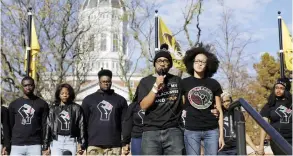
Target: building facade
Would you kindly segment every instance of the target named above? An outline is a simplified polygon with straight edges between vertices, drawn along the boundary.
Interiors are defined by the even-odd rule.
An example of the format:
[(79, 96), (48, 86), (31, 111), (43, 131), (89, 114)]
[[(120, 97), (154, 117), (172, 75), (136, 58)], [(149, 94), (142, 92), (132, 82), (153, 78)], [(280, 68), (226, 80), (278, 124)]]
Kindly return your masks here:
[[(126, 32), (127, 34), (127, 18), (124, 17), (124, 11), (120, 0), (85, 0), (81, 10), (79, 13), (80, 27), (88, 30), (81, 36), (80, 43), (81, 48), (85, 50), (84, 54), (82, 57), (82, 65), (75, 70), (84, 70), (81, 68), (87, 66), (86, 81), (81, 87), (76, 99), (76, 103), (81, 103), (84, 98), (88, 95), (95, 92), (99, 89), (98, 75), (97, 74), (102, 68), (111, 70), (113, 73), (112, 84), (112, 88), (115, 92), (124, 97), (130, 102), (128, 87), (121, 78), (122, 71), (121, 68), (127, 71), (130, 64), (128, 53)], [(134, 73), (134, 74), (127, 73), (127, 77), (130, 77), (130, 85), (133, 92), (134, 92), (139, 82), (142, 77), (138, 74)]]

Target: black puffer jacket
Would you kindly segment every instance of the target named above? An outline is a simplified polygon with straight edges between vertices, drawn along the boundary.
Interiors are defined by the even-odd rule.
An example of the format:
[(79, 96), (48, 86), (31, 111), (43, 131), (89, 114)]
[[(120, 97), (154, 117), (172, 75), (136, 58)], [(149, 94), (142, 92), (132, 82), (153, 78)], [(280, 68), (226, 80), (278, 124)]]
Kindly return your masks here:
[(47, 150), (50, 144), (50, 143), (53, 139), (55, 140), (59, 139), (56, 137), (58, 136), (57, 131), (58, 133), (58, 116), (61, 111), (64, 110), (68, 111), (71, 117), (70, 120), (70, 136), (72, 137), (76, 137), (79, 144), (81, 144), (81, 148), (84, 149), (86, 148), (86, 140), (85, 131), (84, 118), (84, 114), (81, 106), (75, 103), (74, 103), (63, 106), (62, 105), (63, 109), (59, 105), (55, 105), (51, 106), (47, 120), (46, 133), (43, 148), (43, 150)]

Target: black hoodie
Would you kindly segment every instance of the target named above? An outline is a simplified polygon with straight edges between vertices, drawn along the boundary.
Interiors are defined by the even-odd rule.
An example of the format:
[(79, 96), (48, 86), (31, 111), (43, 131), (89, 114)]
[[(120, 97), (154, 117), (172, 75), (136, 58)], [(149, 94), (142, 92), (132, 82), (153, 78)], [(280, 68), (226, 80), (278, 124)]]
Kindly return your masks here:
[(291, 145), (292, 143), (292, 102), (289, 106), (288, 104), (288, 100), (276, 99), (276, 101), (274, 105), (270, 105), (269, 103), (264, 106), (260, 112), (261, 116), (264, 117), (268, 118), (270, 121), (271, 126), (275, 128)]
[(102, 146), (121, 147), (122, 139), (121, 140), (122, 126), (122, 121), (127, 110), (128, 105), (126, 99), (121, 96), (117, 94), (112, 90), (106, 93), (100, 90), (94, 93), (89, 95), (84, 99), (82, 103), (82, 107), (84, 111), (86, 121), (88, 137), (88, 146)]
[(10, 148), (10, 141), (11, 133), (9, 125), (9, 113), (7, 108), (3, 106), (1, 106), (1, 125), (2, 123), (1, 130), (1, 144), (3, 144), (3, 146), (8, 148), (9, 146)]
[(22, 97), (21, 97), (12, 102), (9, 106), (9, 114), (10, 128), (12, 131), (12, 135), (11, 144), (14, 145), (36, 145), (40, 144), (40, 145), (44, 143), (45, 132), (46, 126), (46, 121), (49, 109), (48, 105), (45, 101), (38, 97), (34, 97), (33, 99), (26, 99)]
[(145, 112), (141, 109), (139, 104), (136, 102), (134, 102), (129, 105), (123, 124), (123, 144), (129, 144), (132, 137), (133, 138), (139, 138), (142, 136), (143, 128), (143, 120)]

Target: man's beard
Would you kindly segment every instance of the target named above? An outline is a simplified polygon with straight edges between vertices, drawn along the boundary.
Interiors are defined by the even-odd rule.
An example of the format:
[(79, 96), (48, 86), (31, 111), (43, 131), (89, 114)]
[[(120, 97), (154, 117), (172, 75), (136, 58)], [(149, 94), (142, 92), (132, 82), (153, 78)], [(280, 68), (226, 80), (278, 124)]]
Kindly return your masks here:
[(166, 75), (167, 74), (169, 69), (167, 68), (161, 68), (157, 70), (156, 71), (158, 75)]

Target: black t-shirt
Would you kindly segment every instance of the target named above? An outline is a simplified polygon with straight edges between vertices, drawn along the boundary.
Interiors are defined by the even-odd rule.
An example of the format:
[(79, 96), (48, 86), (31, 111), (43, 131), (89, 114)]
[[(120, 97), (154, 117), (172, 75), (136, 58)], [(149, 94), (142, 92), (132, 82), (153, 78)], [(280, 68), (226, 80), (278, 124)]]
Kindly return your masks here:
[(41, 144), (44, 136), (45, 127), (46, 125), (46, 121), (49, 109), (48, 104), (43, 100), (37, 97), (33, 99), (26, 99), (21, 97), (14, 101), (9, 105), (9, 111), (10, 127), (12, 130), (12, 145), (32, 145)]
[(120, 147), (122, 143), (122, 123), (125, 115), (127, 111), (128, 104), (125, 98), (115, 93), (113, 89), (110, 93), (105, 93), (100, 90), (92, 94), (87, 96), (82, 102), (82, 106), (85, 116), (87, 124), (88, 140), (88, 146), (105, 146)]
[[(170, 74), (167, 74), (164, 81), (165, 86), (162, 90), (157, 93), (155, 101), (147, 110), (145, 110), (144, 124), (143, 131), (150, 131), (170, 128), (179, 126), (181, 112), (182, 110), (181, 106), (182, 104), (182, 95), (180, 89), (180, 84), (181, 78)], [(143, 98), (147, 96), (152, 89), (154, 84), (156, 80), (156, 76), (150, 75), (141, 80), (138, 89), (138, 102), (141, 102)]]
[(195, 131), (200, 130), (211, 130), (217, 128), (218, 128), (218, 118), (211, 113), (211, 109), (214, 109), (215, 101), (215, 96), (219, 96), (222, 94), (222, 90), (220, 85), (215, 79), (209, 78), (198, 79), (194, 77), (189, 77), (182, 80), (182, 92), (185, 98), (186, 108), (185, 107), (186, 112), (185, 127), (187, 130), (191, 130)]
[(69, 106), (60, 106), (62, 111), (58, 112), (58, 120), (57, 118), (58, 122), (58, 135), (61, 135), (66, 136), (70, 135), (70, 129), (71, 125), (70, 127), (71, 115), (69, 110), (68, 112), (68, 110), (64, 108)]
[[(223, 126), (224, 130), (224, 137), (225, 145), (223, 149), (221, 150), (223, 151), (227, 150), (236, 149), (237, 145), (236, 134), (235, 129), (236, 124), (234, 120), (233, 119), (233, 112), (230, 113), (230, 114), (226, 111), (224, 111), (224, 122)], [(244, 116), (242, 112), (240, 112), (240, 117), (242, 118), (241, 120), (245, 121)], [(233, 126), (234, 124), (234, 128)]]
[(293, 105), (289, 106), (286, 105), (287, 101), (283, 100), (276, 100), (276, 104), (274, 106), (270, 106), (267, 104), (263, 107), (260, 113), (263, 116), (261, 117), (266, 117), (270, 120), (270, 124), (290, 143), (292, 143), (292, 106)]

